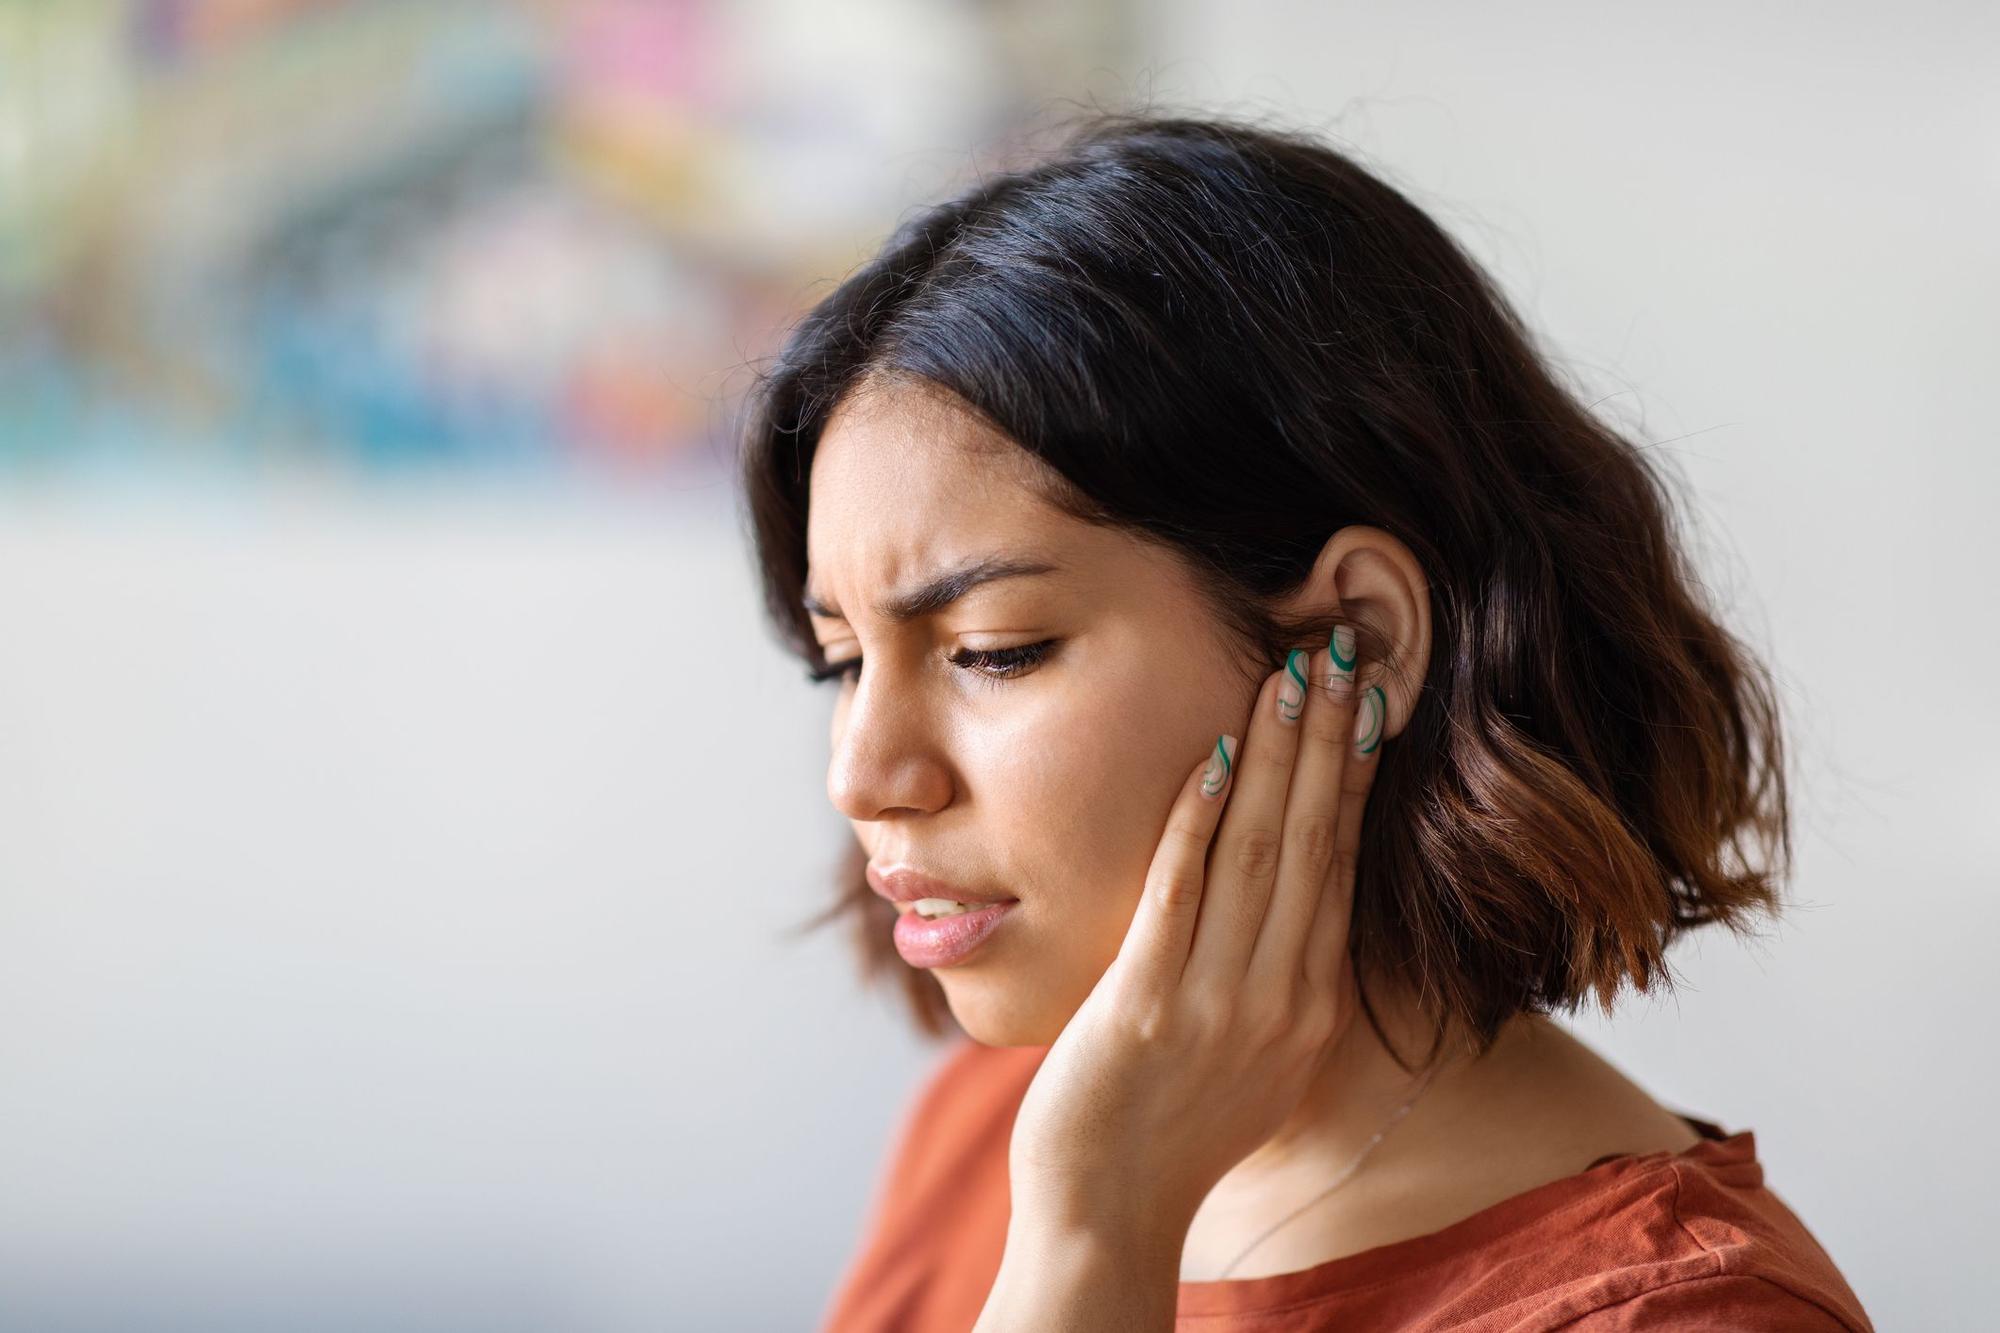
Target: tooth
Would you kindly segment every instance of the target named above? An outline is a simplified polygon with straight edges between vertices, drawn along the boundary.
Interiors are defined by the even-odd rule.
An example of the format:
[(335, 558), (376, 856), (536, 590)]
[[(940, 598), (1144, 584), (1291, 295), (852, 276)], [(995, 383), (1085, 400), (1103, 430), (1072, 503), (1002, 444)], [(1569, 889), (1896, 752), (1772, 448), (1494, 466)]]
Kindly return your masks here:
[(973, 910), (975, 905), (938, 898), (917, 899), (912, 906), (917, 913), (929, 919), (958, 914)]

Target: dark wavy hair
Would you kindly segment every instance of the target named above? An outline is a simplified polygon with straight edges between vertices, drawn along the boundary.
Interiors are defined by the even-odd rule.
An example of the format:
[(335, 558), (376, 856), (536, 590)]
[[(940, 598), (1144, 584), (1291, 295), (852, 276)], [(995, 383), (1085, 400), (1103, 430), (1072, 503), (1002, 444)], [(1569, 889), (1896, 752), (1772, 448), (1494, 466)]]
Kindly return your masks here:
[[(1435, 1027), (1431, 1059), (1454, 1030), (1482, 1053), (1515, 1013), (1575, 1008), (1593, 993), (1607, 1015), (1620, 988), (1675, 984), (1664, 954), (1681, 930), (1714, 921), (1746, 935), (1752, 911), (1776, 912), (1793, 853), (1778, 710), (1769, 673), (1712, 615), (1682, 549), (1674, 495), (1643, 453), (1565, 390), (1492, 280), (1410, 199), (1311, 133), (1239, 120), (1099, 111), (1072, 128), (1054, 151), (907, 217), (877, 252), (799, 319), (745, 398), (740, 480), (768, 613), (785, 645), (816, 671), (827, 666), (803, 607), (810, 461), (828, 414), (850, 392), (896, 383), (944, 390), (1053, 470), (1047, 498), (1068, 513), (1163, 543), (1181, 556), (1255, 668), (1324, 642), (1334, 619), (1276, 615), (1334, 531), (1357, 522), (1381, 527), (1408, 545), (1429, 580), (1434, 645), (1407, 729), (1380, 756), (1358, 861), (1350, 944), (1365, 1013), (1379, 1035), (1368, 983), (1386, 973), (1412, 988)], [(919, 1028), (942, 1037), (950, 1014), (936, 977), (903, 964), (890, 942), (893, 908), (869, 890), (858, 841), (837, 858), (837, 901), (801, 929), (850, 920), (867, 978), (898, 974)], [(1389, 660), (1379, 631), (1352, 619), (1365, 660)]]

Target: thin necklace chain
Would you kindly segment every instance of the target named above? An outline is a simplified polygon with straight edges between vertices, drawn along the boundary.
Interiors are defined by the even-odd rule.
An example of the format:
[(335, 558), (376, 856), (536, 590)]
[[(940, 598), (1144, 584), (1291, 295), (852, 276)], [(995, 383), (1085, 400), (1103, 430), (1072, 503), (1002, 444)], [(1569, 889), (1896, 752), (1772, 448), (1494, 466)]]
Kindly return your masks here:
[(1393, 1125), (1404, 1116), (1429, 1084), (1437, 1067), (1427, 1070), (1409, 1099), (1387, 1119), (1327, 1188), (1272, 1226), (1255, 1239), (1226, 1266), (1215, 1280), (1224, 1280), (1248, 1254), (1277, 1230), (1334, 1192), (1352, 1176)]

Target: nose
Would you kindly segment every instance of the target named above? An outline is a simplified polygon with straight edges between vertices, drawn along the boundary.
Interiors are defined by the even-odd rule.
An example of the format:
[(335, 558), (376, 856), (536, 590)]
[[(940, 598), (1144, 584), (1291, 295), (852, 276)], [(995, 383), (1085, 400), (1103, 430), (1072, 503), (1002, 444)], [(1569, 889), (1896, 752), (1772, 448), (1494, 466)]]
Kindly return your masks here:
[(845, 705), (835, 710), (827, 785), (829, 801), (849, 820), (878, 820), (899, 813), (930, 813), (944, 808), (951, 800), (953, 784), (950, 769), (927, 710), (906, 692), (900, 697), (884, 688), (890, 680), (880, 676), (858, 683)]

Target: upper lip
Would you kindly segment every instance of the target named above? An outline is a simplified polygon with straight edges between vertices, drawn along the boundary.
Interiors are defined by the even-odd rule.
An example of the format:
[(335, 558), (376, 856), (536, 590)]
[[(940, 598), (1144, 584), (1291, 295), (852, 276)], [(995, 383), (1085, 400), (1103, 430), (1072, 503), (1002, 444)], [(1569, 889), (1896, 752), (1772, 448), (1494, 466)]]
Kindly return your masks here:
[(977, 892), (931, 876), (905, 864), (879, 867), (872, 861), (867, 864), (866, 873), (869, 884), (878, 895), (898, 904), (907, 904), (923, 898), (941, 898), (960, 902), (1003, 903), (1017, 900), (1006, 895)]

